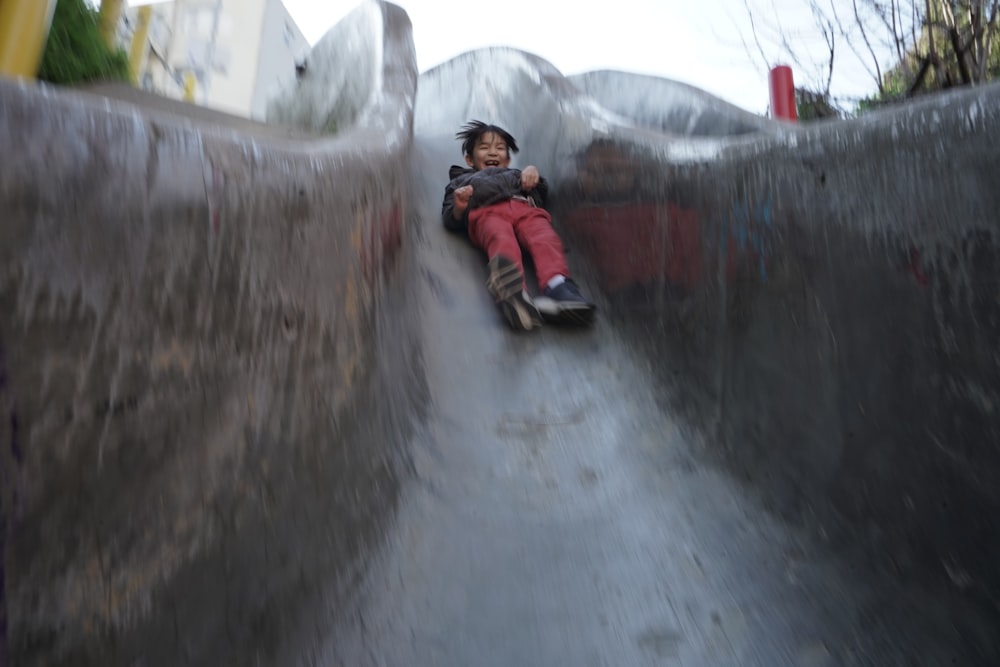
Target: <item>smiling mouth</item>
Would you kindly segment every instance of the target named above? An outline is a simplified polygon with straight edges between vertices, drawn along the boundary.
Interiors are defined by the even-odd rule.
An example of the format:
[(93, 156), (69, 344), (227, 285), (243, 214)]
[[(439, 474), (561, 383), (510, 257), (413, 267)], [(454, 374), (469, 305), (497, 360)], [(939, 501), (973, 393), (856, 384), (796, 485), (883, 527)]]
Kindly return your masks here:
[(497, 160), (488, 160), (483, 164), (488, 167), (495, 167), (499, 166), (499, 161)]

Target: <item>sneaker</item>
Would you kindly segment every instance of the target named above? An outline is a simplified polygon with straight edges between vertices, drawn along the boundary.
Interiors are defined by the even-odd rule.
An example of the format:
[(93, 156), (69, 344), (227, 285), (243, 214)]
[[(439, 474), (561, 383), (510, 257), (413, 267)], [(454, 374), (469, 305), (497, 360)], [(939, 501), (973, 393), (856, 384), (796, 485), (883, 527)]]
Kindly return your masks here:
[(596, 309), (596, 305), (582, 295), (577, 285), (571, 279), (567, 279), (555, 287), (547, 287), (541, 296), (535, 299), (535, 305), (545, 321), (557, 324), (564, 324), (585, 325), (593, 322)]
[(497, 303), (505, 319), (513, 329), (528, 331), (543, 324), (538, 310), (523, 288), (524, 282), (523, 274), (515, 262), (503, 256), (496, 256), (489, 261), (489, 276), (487, 280), (487, 287)]

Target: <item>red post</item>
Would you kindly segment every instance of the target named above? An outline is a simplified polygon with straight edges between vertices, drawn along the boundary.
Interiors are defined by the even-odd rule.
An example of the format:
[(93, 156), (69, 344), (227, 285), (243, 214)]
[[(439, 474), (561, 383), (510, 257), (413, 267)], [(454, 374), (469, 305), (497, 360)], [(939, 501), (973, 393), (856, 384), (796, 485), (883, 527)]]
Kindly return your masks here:
[(771, 114), (773, 118), (797, 122), (797, 115), (793, 77), (791, 67), (780, 65), (771, 69), (769, 73), (769, 79)]

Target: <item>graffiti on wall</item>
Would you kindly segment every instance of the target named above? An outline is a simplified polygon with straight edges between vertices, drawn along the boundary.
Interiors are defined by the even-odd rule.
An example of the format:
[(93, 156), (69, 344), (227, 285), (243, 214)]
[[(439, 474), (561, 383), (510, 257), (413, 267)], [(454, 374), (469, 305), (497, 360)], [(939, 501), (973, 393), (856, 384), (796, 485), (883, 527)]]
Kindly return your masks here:
[(768, 193), (737, 198), (722, 210), (716, 209), (710, 194), (708, 206), (697, 203), (704, 198), (671, 184), (657, 164), (645, 164), (641, 156), (630, 155), (625, 149), (608, 140), (598, 140), (589, 145), (577, 158), (577, 179), (567, 187), (564, 196), (565, 211), (560, 220), (567, 233), (581, 249), (595, 269), (603, 290), (611, 293), (639, 286), (665, 286), (684, 295), (719, 278), (719, 268), (724, 267), (725, 281), (756, 279), (766, 283), (770, 260), (774, 252), (777, 238), (772, 194)]
[(720, 221), (720, 226), (725, 232), (720, 237), (727, 264), (727, 279), (734, 280), (740, 268), (752, 269), (762, 283), (766, 283), (768, 278), (768, 266), (776, 239), (771, 195), (767, 193), (759, 201), (735, 200), (728, 210), (728, 217)]

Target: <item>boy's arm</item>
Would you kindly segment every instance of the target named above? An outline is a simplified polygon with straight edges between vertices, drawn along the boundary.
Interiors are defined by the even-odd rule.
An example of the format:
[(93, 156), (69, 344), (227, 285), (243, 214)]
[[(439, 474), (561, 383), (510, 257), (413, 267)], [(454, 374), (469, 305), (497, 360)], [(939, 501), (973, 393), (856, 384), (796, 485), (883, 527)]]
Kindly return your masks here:
[(448, 230), (456, 232), (467, 232), (469, 208), (468, 204), (471, 193), (471, 186), (461, 184), (460, 179), (456, 179), (449, 183), (446, 188), (442, 206), (442, 220), (444, 225)]
[(528, 166), (520, 172), (521, 185), (522, 191), (531, 196), (537, 206), (544, 207), (547, 199), (548, 191), (548, 185), (546, 180), (541, 177), (536, 167), (532, 166)]

